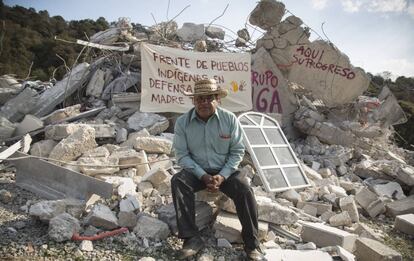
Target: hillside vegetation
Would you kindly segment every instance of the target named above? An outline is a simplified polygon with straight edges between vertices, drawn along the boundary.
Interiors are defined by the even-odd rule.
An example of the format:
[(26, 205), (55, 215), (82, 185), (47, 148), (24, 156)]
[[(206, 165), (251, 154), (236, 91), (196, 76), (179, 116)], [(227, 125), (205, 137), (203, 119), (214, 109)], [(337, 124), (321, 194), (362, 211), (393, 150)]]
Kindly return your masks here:
[[(66, 66), (71, 67), (75, 61), (81, 62), (94, 57), (90, 54), (77, 56), (81, 53), (82, 46), (64, 41), (75, 42), (77, 38), (86, 40), (95, 33), (109, 28), (110, 24), (102, 16), (95, 21), (90, 19), (75, 21), (66, 21), (60, 16), (50, 16), (47, 11), (37, 11), (32, 8), (28, 9), (20, 6), (11, 7), (4, 5), (2, 0), (0, 0), (0, 75), (7, 74), (13, 74), (20, 79), (30, 79), (46, 81), (52, 78), (60, 80), (67, 70)], [(413, 151), (414, 137), (414, 78), (401, 76), (394, 81), (390, 80), (387, 74), (377, 75), (370, 74), (372, 81), (366, 95), (377, 96), (384, 85), (388, 86), (397, 98), (400, 104), (406, 113), (408, 119), (407, 123), (395, 126), (395, 130), (399, 133), (395, 136), (397, 143)], [(56, 40), (61, 39), (65, 41)]]

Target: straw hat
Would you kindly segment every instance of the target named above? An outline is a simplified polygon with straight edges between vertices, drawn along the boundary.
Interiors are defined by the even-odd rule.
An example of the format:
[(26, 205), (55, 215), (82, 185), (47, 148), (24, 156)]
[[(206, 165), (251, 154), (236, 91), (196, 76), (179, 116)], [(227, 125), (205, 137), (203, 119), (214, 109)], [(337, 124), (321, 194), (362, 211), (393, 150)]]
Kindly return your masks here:
[(220, 98), (223, 98), (227, 96), (227, 91), (222, 89), (221, 88), (217, 86), (216, 81), (213, 79), (204, 79), (196, 82), (195, 83), (194, 88), (194, 92), (189, 92), (183, 91), (184, 95), (189, 96), (209, 95), (218, 94)]

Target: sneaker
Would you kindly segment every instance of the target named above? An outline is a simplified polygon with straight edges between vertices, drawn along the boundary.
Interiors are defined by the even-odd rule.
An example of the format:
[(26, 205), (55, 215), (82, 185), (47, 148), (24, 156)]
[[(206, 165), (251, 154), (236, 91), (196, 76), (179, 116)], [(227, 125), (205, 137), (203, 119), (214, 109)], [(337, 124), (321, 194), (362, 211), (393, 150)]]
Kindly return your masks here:
[(255, 261), (265, 261), (267, 260), (264, 256), (259, 250), (260, 249), (257, 248), (253, 249), (245, 249), (245, 250), (248, 260)]
[(183, 260), (181, 259), (185, 259), (196, 254), (204, 247), (204, 243), (200, 236), (196, 236), (185, 240), (184, 243), (183, 247), (179, 254), (178, 259)]

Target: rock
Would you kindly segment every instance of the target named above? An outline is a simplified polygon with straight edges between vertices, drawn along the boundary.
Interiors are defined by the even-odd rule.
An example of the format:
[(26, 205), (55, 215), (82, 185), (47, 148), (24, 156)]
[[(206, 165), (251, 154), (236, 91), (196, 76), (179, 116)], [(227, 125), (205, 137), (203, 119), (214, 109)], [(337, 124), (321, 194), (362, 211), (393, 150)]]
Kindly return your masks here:
[(8, 100), (0, 109), (0, 115), (8, 120), (12, 122), (16, 122), (20, 120), (27, 114), (31, 113), (38, 101), (39, 97), (36, 90), (29, 88), (25, 88), (16, 96)]
[(7, 204), (10, 203), (13, 199), (13, 195), (8, 190), (2, 189), (0, 191), (0, 202), (5, 203), (3, 204)]
[(8, 118), (2, 117), (0, 114), (0, 138), (3, 139), (7, 139), (13, 136), (14, 133), (16, 128), (15, 124), (14, 124), (7, 119)]
[(141, 203), (140, 203), (138, 198), (137, 195), (133, 194), (127, 194), (125, 198), (120, 201), (119, 206), (120, 211), (128, 212), (141, 211)]
[(119, 163), (121, 169), (127, 168), (134, 167), (137, 169), (137, 174), (138, 176), (142, 176), (150, 170), (149, 164), (142, 164), (148, 162), (148, 158), (146, 152), (142, 150), (142, 151), (137, 152), (137, 151), (131, 148), (132, 149), (128, 149), (122, 148), (124, 149), (120, 149), (113, 151), (112, 156), (117, 158), (119, 159)]
[(17, 125), (14, 135), (17, 136), (23, 135), (35, 130), (39, 129), (43, 127), (43, 121), (36, 117), (32, 115), (28, 114), (26, 114), (23, 120)]
[(118, 187), (117, 188), (117, 194), (122, 198), (129, 194), (133, 195), (136, 194), (137, 185), (135, 183), (131, 178), (123, 178), (120, 182)]
[(171, 179), (171, 175), (165, 169), (159, 168), (154, 168), (149, 171), (142, 177), (142, 181), (148, 181), (156, 188), (165, 180), (169, 178), (170, 177)]
[(304, 251), (300, 250), (282, 249), (266, 249), (265, 252), (265, 256), (266, 260), (275, 260), (280, 261), (278, 260), (295, 261), (310, 260), (327, 261), (331, 261), (333, 260), (331, 256), (327, 253), (319, 250), (308, 250)]
[(67, 213), (62, 213), (52, 218), (49, 223), (48, 234), (49, 237), (53, 240), (57, 242), (61, 242), (66, 241), (71, 239), (74, 233), (78, 233), (80, 230), (80, 224), (78, 220)]
[(145, 197), (149, 196), (152, 192), (153, 191), (153, 187), (151, 183), (149, 182), (140, 182), (137, 186), (137, 190), (141, 192), (142, 192), (143, 196)]
[(217, 247), (222, 248), (232, 248), (232, 245), (227, 239), (223, 238), (218, 238), (217, 241)]
[(170, 154), (172, 147), (172, 142), (168, 140), (160, 138), (150, 137), (137, 137), (133, 145), (135, 149), (140, 150), (144, 150), (148, 153), (159, 153)]
[(237, 36), (241, 38), (247, 42), (250, 40), (250, 35), (247, 29), (245, 28), (241, 29), (237, 31)]
[(326, 212), (328, 211), (332, 211), (332, 206), (333, 205), (324, 203), (316, 202), (299, 202), (297, 206), (299, 208), (304, 208), (307, 206), (311, 206), (315, 208), (316, 210), (315, 216), (317, 215), (321, 215)]
[(259, 220), (270, 222), (274, 224), (292, 224), (294, 223), (299, 219), (296, 213), (288, 208), (282, 206), (274, 202), (269, 202), (266, 197), (256, 197), (258, 209), (258, 216)]
[(120, 211), (118, 215), (118, 222), (119, 226), (123, 227), (127, 227), (131, 229), (132, 229), (136, 226), (138, 219), (138, 215), (133, 212), (128, 212)]
[(305, 244), (299, 244), (295, 245), (297, 250), (316, 250), (317, 247), (316, 246), (313, 242), (309, 242)]
[(218, 27), (210, 26), (208, 26), (205, 31), (205, 33), (208, 37), (218, 39), (224, 40), (225, 32), (224, 30)]
[(65, 139), (64, 139), (57, 144), (50, 153), (49, 158), (64, 161), (68, 161), (75, 160), (85, 152), (93, 148), (97, 147), (97, 143), (95, 141), (95, 131), (92, 127), (87, 126), (79, 129)]
[(204, 34), (204, 25), (202, 24), (187, 23), (189, 22), (186, 23), (185, 22), (181, 28), (177, 30), (177, 34), (179, 38), (183, 41), (188, 42), (194, 42), (203, 38)]
[(57, 142), (53, 140), (48, 139), (46, 140), (42, 140), (31, 145), (31, 148), (29, 153), (34, 156), (41, 157), (49, 157), (50, 153), (57, 144)]
[(138, 220), (137, 224), (133, 230), (135, 234), (139, 237), (144, 238), (144, 237), (152, 239), (156, 239), (163, 240), (167, 238), (170, 233), (170, 231), (167, 224), (155, 218), (150, 217), (143, 215)]
[(259, 27), (264, 30), (267, 30), (276, 25), (279, 24), (285, 12), (285, 5), (281, 2), (273, 0), (261, 0), (257, 5), (253, 11), (251, 12), (249, 20), (250, 24), (255, 25)]
[(352, 220), (350, 216), (347, 211), (344, 211), (340, 213), (333, 216), (329, 218), (329, 223), (333, 226), (335, 227), (340, 226), (348, 226), (352, 224)]
[(85, 224), (90, 225), (97, 227), (101, 227), (105, 229), (111, 230), (118, 227), (118, 222), (117, 218), (113, 212), (106, 206), (102, 204), (96, 204), (92, 209), (88, 215), (86, 216), (84, 220)]
[(90, 252), (94, 250), (92, 241), (88, 240), (82, 240), (81, 245), (80, 243), (79, 249), (82, 251)]
[(295, 204), (296, 206), (298, 202), (301, 201), (301, 197), (300, 194), (293, 189), (291, 189), (284, 192), (280, 195), (280, 197), (286, 199), (290, 201)]
[(46, 221), (48, 221), (54, 217), (65, 212), (66, 210), (66, 206), (64, 201), (60, 200), (54, 200), (56, 201), (50, 200), (52, 201), (43, 201), (36, 203), (31, 206), (30, 207), (29, 211), (29, 215), (37, 217), (41, 220)]

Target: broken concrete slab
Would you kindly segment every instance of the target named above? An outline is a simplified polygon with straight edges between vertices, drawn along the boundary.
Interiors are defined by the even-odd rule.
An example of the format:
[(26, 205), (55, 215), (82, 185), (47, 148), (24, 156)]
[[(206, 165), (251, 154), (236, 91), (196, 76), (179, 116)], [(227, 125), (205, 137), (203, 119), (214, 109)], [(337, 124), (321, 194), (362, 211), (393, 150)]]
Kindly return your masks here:
[(41, 118), (45, 125), (49, 125), (57, 123), (69, 118), (80, 114), (81, 104), (76, 104), (65, 108), (56, 110), (49, 114)]
[(409, 196), (409, 197), (386, 204), (387, 214), (391, 215), (392, 216), (397, 216), (407, 214), (414, 214), (414, 195)]
[(129, 117), (127, 122), (128, 124), (128, 128), (135, 131), (140, 131), (144, 129), (145, 128), (148, 130), (154, 125), (158, 123), (163, 123), (167, 122), (166, 126), (165, 126), (161, 129), (160, 129), (153, 133), (149, 132), (151, 133), (149, 134), (156, 135), (163, 132), (164, 131), (168, 128), (168, 119), (165, 117), (155, 113), (142, 112), (137, 111), (133, 115)]
[(310, 260), (327, 261), (331, 261), (333, 260), (331, 256), (327, 253), (319, 250), (300, 250), (280, 249), (266, 249), (265, 252), (265, 257), (267, 260), (278, 261), (305, 261)]
[[(86, 176), (82, 174), (56, 165), (52, 163), (34, 158), (23, 158), (25, 159), (15, 161), (16, 169), (16, 185), (33, 192), (47, 199), (74, 198), (86, 200), (91, 194), (97, 194), (105, 198), (111, 198), (113, 188), (111, 184)], [(16, 152), (13, 157), (23, 157), (28, 156), (27, 154)]]
[(281, 125), (286, 128), (285, 133), (290, 133), (290, 129), (292, 128), (293, 114), (296, 110), (296, 100), (294, 94), (289, 90), (287, 82), (267, 51), (263, 48), (260, 48), (252, 57), (252, 75), (253, 107), (254, 111), (273, 113), (278, 113), (282, 114), (282, 120)]
[(414, 236), (414, 214), (404, 214), (406, 215), (402, 215), (396, 216), (396, 218), (394, 224), (394, 228), (406, 234)]
[(83, 157), (79, 158), (77, 162), (78, 162), (80, 171), (82, 173), (89, 176), (103, 175), (107, 174), (108, 175), (114, 174), (120, 170), (118, 166), (117, 166), (119, 163), (119, 159), (111, 156), (112, 157), (98, 157), (94, 158), (90, 157)]
[(389, 260), (396, 261), (402, 261), (402, 256), (398, 252), (383, 244), (378, 241), (372, 239), (366, 238), (358, 238), (355, 243), (355, 255), (358, 260), (371, 261), (391, 261)]
[[(303, 85), (307, 89), (311, 91), (313, 96), (320, 99), (329, 107), (335, 106), (351, 102), (364, 92), (368, 87), (370, 79), (361, 68), (352, 66), (347, 56), (341, 52), (328, 42), (321, 40), (317, 40), (309, 44), (301, 45), (294, 45), (289, 48), (292, 64), (289, 68), (288, 80)], [(326, 92), (326, 88), (331, 91)]]
[(142, 177), (142, 181), (147, 181), (151, 182), (154, 187), (155, 188), (156, 188), (165, 180), (169, 177), (171, 176), (165, 169), (161, 168), (154, 168), (149, 171)]
[(40, 117), (44, 116), (52, 112), (57, 105), (63, 102), (66, 98), (70, 96), (88, 80), (90, 72), (90, 68), (88, 63), (80, 63), (73, 68), (65, 77), (64, 79), (56, 83), (53, 87), (48, 89), (40, 95), (35, 107), (31, 110), (31, 114)]
[(37, 91), (30, 88), (26, 88), (15, 97), (9, 100), (1, 107), (0, 111), (0, 115), (8, 119), (9, 121), (14, 122), (20, 121), (25, 115), (31, 113), (31, 112), (38, 102), (39, 98)]
[[(216, 231), (215, 236), (217, 238), (223, 238), (227, 239), (230, 243), (239, 243), (243, 242), (241, 237), (241, 233), (242, 227), (238, 218), (236, 215), (228, 213), (221, 211), (217, 217), (215, 222), (214, 227)], [(258, 238), (260, 240), (265, 238), (267, 234), (268, 230), (268, 224), (264, 222), (259, 221), (259, 225)]]
[(116, 131), (115, 126), (107, 124), (75, 124), (62, 124), (50, 125), (45, 128), (45, 135), (46, 139), (52, 139), (58, 141), (66, 138), (78, 130), (83, 128), (90, 127), (95, 130), (95, 138), (116, 138)]
[(352, 234), (345, 231), (322, 224), (318, 223), (302, 222), (302, 229), (301, 236), (304, 242), (314, 242), (318, 247), (333, 246), (338, 245), (344, 248), (349, 251), (353, 250), (354, 245), (357, 235)]
[(372, 190), (379, 196), (383, 197), (387, 197), (391, 199), (402, 199), (406, 197), (401, 187), (401, 185), (396, 182), (387, 182), (384, 184), (376, 184), (372, 185)]
[(101, 97), (105, 82), (105, 78), (104, 80), (105, 75), (105, 71), (101, 70), (102, 69), (97, 69), (93, 74), (87, 85), (86, 90), (86, 95), (89, 96), (93, 96), (97, 98), (99, 98)]

